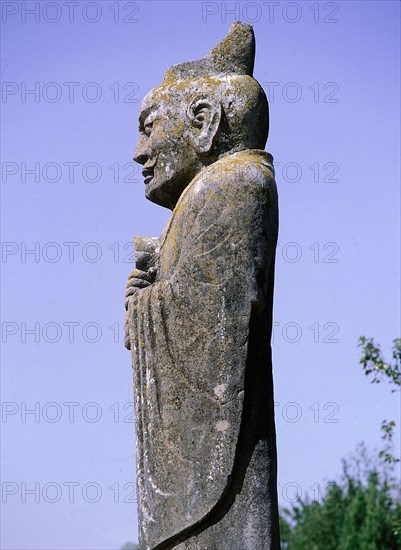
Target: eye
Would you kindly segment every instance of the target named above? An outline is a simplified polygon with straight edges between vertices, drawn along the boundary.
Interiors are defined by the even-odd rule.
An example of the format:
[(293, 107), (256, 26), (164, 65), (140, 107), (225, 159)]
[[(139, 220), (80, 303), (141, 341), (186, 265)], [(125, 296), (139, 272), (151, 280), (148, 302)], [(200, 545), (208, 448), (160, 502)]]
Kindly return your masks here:
[(153, 121), (144, 125), (144, 132), (148, 137), (151, 134), (153, 127)]

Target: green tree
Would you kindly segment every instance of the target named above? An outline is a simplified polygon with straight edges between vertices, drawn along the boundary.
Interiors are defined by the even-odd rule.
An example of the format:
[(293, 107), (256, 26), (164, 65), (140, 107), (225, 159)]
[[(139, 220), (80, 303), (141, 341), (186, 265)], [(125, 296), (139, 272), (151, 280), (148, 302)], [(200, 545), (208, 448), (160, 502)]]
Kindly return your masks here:
[[(369, 455), (364, 445), (359, 445), (353, 457), (344, 461), (341, 479), (330, 483), (321, 501), (300, 500), (291, 509), (281, 509), (280, 524), (282, 531), (282, 548), (286, 550), (401, 550), (401, 492), (393, 477), (395, 465), (401, 460), (394, 453), (394, 436), (395, 422), (384, 420), (381, 425), (382, 435), (385, 445), (378, 455)], [(372, 338), (360, 337), (358, 344), (362, 349), (362, 356), (360, 362), (366, 375), (372, 378), (371, 383), (379, 383), (386, 380), (397, 387), (401, 385), (401, 339), (394, 340), (392, 353), (393, 359), (392, 363), (386, 363), (379, 347)]]
[[(350, 461), (344, 461), (342, 477), (339, 481), (330, 483), (322, 501), (299, 500), (291, 509), (282, 509), (281, 514), (281, 524), (284, 528), (284, 535), (281, 548), (289, 550), (401, 550), (401, 502), (394, 486), (388, 478), (387, 471), (378, 469), (372, 465), (360, 475)], [(356, 463), (360, 462), (364, 448), (357, 450)]]
[[(362, 355), (360, 361), (363, 367), (364, 372), (366, 376), (372, 376), (371, 383), (379, 383), (385, 380), (397, 386), (401, 386), (401, 338), (393, 339), (392, 356), (393, 361), (390, 363), (385, 362), (380, 346), (375, 343), (373, 338), (368, 338), (363, 336), (358, 339), (358, 347), (362, 347)], [(393, 392), (397, 391), (397, 387), (391, 391)]]

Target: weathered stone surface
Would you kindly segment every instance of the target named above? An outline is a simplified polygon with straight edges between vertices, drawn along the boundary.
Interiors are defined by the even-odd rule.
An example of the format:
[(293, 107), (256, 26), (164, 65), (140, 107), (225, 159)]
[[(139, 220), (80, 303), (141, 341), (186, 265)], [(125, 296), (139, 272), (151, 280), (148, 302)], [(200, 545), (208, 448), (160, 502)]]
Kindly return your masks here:
[(145, 194), (151, 201), (174, 210), (161, 238), (135, 237), (136, 266), (127, 283), (126, 345), (132, 352), (137, 433), (138, 511), (141, 549), (279, 550), (276, 484), (276, 454), (270, 341), (275, 253), (278, 223), (277, 198), (271, 155), (263, 151), (268, 131), (268, 106), (263, 90), (253, 78), (254, 40), (251, 26), (235, 22), (226, 38), (204, 59), (175, 66), (167, 71), (164, 82), (144, 98), (140, 114), (140, 138), (133, 158), (144, 165)]

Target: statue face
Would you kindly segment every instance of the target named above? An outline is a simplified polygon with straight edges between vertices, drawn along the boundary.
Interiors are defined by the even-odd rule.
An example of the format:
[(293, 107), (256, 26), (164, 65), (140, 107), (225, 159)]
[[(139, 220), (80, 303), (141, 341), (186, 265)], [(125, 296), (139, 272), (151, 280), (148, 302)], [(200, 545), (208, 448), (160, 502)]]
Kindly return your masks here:
[(148, 93), (142, 104), (139, 116), (139, 129), (140, 135), (134, 154), (134, 160), (143, 165), (142, 173), (144, 177), (146, 198), (160, 205), (173, 209), (183, 191), (196, 174), (199, 168), (198, 158), (190, 138), (190, 127), (189, 120), (185, 113), (185, 100), (179, 101), (173, 95), (158, 88)]

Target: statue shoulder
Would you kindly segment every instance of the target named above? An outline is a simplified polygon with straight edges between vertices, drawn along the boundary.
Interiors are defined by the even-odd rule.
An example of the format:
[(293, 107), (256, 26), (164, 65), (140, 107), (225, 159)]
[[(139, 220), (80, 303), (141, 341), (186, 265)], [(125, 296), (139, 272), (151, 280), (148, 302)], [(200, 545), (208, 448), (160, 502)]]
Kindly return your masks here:
[(209, 195), (220, 195), (237, 197), (246, 194), (252, 196), (259, 195), (261, 191), (267, 193), (274, 202), (276, 195), (276, 188), (272, 156), (263, 151), (255, 150), (246, 150), (226, 156), (202, 170), (190, 185), (190, 193), (201, 199)]

